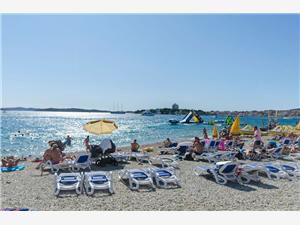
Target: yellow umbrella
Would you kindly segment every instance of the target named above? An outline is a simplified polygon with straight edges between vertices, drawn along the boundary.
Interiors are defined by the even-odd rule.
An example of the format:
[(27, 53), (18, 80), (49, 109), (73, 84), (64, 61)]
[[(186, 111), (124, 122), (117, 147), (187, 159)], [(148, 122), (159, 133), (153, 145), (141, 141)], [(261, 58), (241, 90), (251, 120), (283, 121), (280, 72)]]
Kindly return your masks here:
[(107, 120), (95, 120), (89, 122), (84, 125), (84, 130), (85, 130), (90, 133), (98, 135), (105, 134), (109, 134), (113, 132), (114, 130), (118, 129), (118, 127), (115, 123), (115, 122)]
[(213, 128), (212, 137), (214, 138), (218, 138), (218, 131), (216, 127)]
[(300, 130), (300, 121), (299, 121), (296, 127), (296, 130)]
[(240, 119), (239, 114), (235, 119), (235, 120), (232, 125), (230, 130), (230, 134), (233, 135), (240, 135), (241, 131), (240, 130)]

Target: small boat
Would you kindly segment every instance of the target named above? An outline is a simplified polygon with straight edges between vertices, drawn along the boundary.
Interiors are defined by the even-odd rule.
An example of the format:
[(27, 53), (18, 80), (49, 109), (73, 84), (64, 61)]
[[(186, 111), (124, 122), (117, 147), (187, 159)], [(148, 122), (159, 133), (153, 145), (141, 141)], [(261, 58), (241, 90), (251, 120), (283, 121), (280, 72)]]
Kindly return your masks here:
[(143, 116), (154, 116), (155, 114), (148, 110), (147, 110), (143, 112), (142, 115)]
[(169, 122), (170, 123), (173, 125), (178, 124), (180, 122), (178, 120), (174, 119), (170, 119)]
[(126, 114), (126, 112), (122, 111), (113, 111), (109, 113), (113, 114)]

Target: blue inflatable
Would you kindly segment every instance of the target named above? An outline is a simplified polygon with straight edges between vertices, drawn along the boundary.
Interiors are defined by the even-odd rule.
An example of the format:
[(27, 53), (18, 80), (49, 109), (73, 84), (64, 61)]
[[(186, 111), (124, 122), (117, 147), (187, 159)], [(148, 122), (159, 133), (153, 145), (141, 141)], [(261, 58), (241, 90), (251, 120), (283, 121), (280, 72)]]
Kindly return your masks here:
[(25, 169), (25, 166), (21, 165), (17, 165), (19, 166), (11, 167), (0, 167), (1, 172), (7, 172), (20, 171)]

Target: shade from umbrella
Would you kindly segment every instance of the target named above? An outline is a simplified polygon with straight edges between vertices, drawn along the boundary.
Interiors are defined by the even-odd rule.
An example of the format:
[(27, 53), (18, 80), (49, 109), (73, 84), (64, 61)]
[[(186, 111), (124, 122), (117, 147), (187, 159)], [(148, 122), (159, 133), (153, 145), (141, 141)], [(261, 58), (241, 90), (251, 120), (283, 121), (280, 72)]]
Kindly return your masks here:
[(235, 119), (235, 120), (232, 125), (230, 130), (230, 134), (233, 135), (240, 135), (241, 131), (240, 130), (240, 119), (239, 114)]
[(106, 120), (96, 120), (88, 122), (84, 126), (84, 130), (85, 130), (90, 133), (98, 135), (105, 134), (110, 134), (117, 129), (118, 129), (118, 127), (115, 123), (114, 121)]

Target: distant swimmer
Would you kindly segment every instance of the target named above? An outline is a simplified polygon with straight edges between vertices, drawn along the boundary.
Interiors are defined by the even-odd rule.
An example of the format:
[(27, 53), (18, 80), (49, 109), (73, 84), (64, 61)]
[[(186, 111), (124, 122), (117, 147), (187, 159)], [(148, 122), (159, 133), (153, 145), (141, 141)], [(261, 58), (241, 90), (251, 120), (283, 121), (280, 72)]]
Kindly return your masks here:
[(72, 139), (68, 134), (64, 143), (64, 145), (71, 146), (71, 141)]

